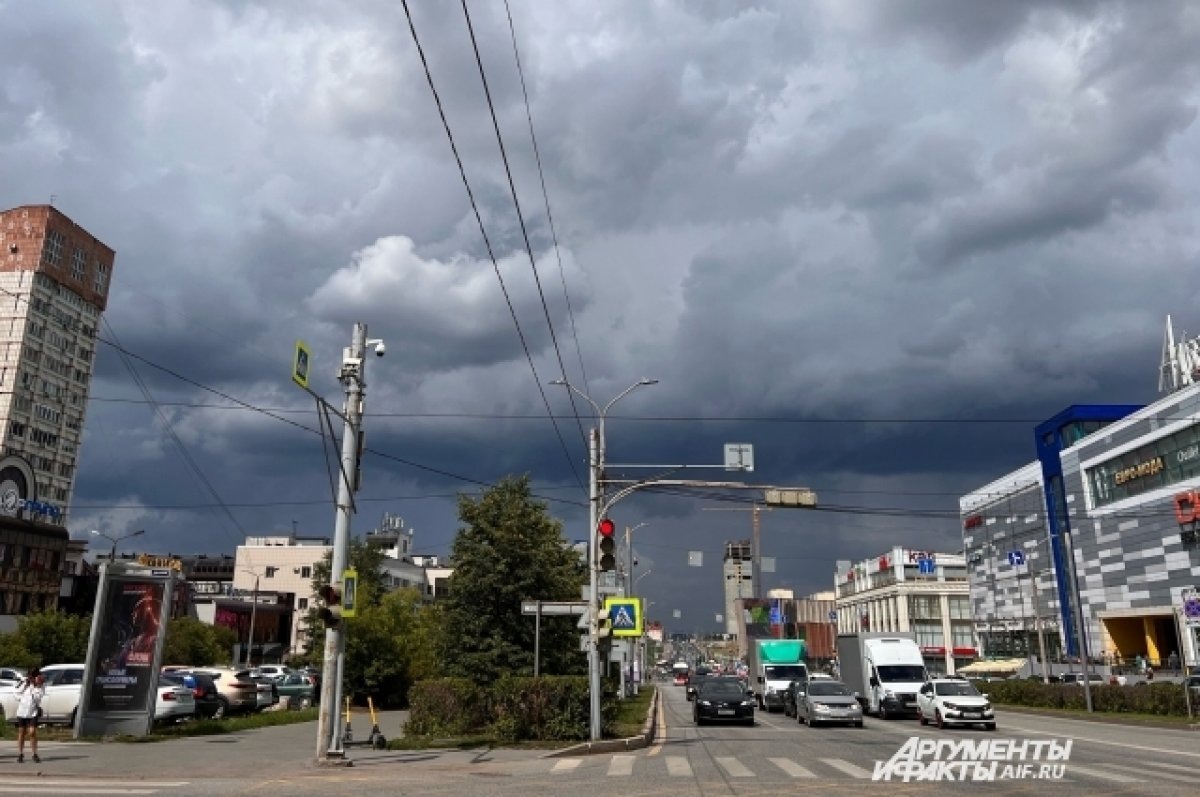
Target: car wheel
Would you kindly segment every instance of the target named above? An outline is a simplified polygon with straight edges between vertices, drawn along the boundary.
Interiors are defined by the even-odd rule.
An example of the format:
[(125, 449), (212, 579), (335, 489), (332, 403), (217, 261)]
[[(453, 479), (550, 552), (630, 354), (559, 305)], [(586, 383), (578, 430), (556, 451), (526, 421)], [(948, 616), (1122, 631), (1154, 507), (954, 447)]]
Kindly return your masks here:
[(996, 723), (987, 723), (986, 725), (985, 723), (985, 728), (990, 731), (994, 731), (998, 728), (997, 727)]
[(860, 729), (864, 728), (864, 722), (860, 720), (860, 721), (855, 722), (854, 724), (856, 728)]
[(71, 713), (69, 719), (69, 727), (74, 728), (76, 723), (78, 707), (76, 707)]
[(747, 719), (745, 724), (749, 727), (754, 727), (755, 723), (754, 719), (752, 717), (748, 719)]
[(702, 718), (698, 716), (697, 715), (694, 719), (695, 725), (699, 727), (704, 725), (704, 722)]
[(801, 715), (800, 715), (798, 709), (797, 712), (796, 716), (798, 724), (805, 724), (805, 718)]
[(223, 697), (219, 697), (217, 706), (211, 715), (213, 719), (219, 720), (225, 718), (229, 712), (229, 705), (227, 699)]
[(889, 718), (889, 713), (887, 709), (881, 701), (878, 712), (878, 715), (881, 720), (885, 720)]
[(814, 719), (810, 718), (807, 723), (808, 726), (815, 729), (819, 723)]
[(945, 724), (944, 719), (941, 714), (939, 709), (935, 709), (934, 723), (938, 729), (945, 729)]
[(299, 699), (298, 704), (299, 709), (305, 709), (310, 708), (312, 704), (312, 698), (305, 696)]
[(927, 725), (927, 720), (919, 706), (917, 712), (917, 717), (919, 725), (923, 726)]

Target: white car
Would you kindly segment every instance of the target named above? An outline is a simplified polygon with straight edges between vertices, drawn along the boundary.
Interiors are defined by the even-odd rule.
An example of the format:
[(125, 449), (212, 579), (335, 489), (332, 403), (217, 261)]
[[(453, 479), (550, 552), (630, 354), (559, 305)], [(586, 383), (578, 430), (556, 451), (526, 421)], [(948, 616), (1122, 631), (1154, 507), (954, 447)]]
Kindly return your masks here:
[(195, 703), (193, 691), (185, 686), (159, 679), (157, 689), (154, 722), (171, 722), (191, 718), (195, 711)]
[(939, 728), (954, 724), (980, 724), (991, 730), (996, 730), (996, 717), (987, 696), (980, 693), (971, 682), (955, 678), (941, 678), (928, 681), (918, 690), (917, 701), (918, 720), (921, 726), (931, 722)]
[(5, 687), (14, 687), (19, 685), (23, 680), (25, 676), (25, 672), (23, 669), (14, 667), (0, 667), (0, 688)]
[(262, 665), (250, 671), (252, 676), (262, 676), (274, 680), (278, 680), (294, 672), (291, 668), (281, 665)]
[[(40, 670), (45, 680), (45, 695), (41, 704), (43, 712), (42, 720), (43, 724), (64, 724), (73, 725), (81, 694), (85, 664), (56, 664), (44, 667)], [(15, 686), (0, 688), (0, 708), (6, 721), (15, 722), (16, 712), (20, 697)]]

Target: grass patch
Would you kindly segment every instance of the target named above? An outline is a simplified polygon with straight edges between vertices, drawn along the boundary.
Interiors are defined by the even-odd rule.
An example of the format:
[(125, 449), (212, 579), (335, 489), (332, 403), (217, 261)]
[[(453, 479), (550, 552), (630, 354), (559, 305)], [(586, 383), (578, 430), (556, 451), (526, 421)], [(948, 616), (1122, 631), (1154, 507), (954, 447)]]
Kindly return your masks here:
[(614, 734), (616, 738), (624, 738), (638, 735), (642, 732), (653, 697), (656, 691), (656, 687), (647, 687), (640, 690), (639, 694), (618, 702), (617, 715), (614, 722)]
[(1097, 711), (1089, 713), (1084, 709), (1033, 707), (1014, 704), (1003, 704), (992, 701), (997, 707), (1011, 710), (1018, 713), (1078, 719), (1112, 724), (1141, 725), (1149, 727), (1186, 727), (1200, 723), (1200, 716), (1190, 718), (1185, 716), (1150, 714), (1126, 712), (1113, 712)]

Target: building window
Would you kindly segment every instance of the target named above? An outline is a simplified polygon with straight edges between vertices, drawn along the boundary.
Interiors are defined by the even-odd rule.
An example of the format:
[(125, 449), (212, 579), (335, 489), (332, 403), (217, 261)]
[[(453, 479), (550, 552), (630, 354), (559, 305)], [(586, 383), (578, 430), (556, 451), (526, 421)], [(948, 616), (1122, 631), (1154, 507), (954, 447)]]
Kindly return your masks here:
[(63, 235), (56, 231), (52, 230), (48, 232), (44, 249), (44, 261), (51, 265), (56, 266), (61, 264), (62, 260), (65, 239)]
[(86, 264), (86, 258), (82, 249), (77, 248), (74, 252), (72, 263), (72, 278), (80, 282), (84, 281)]
[(970, 623), (952, 623), (953, 647), (958, 648), (970, 648), (975, 646), (975, 641), (972, 627)]
[(309, 598), (297, 598), (297, 609), (302, 610), (306, 610), (308, 607)]
[(14, 437), (24, 437), (26, 428), (24, 423), (16, 421), (10, 421), (10, 435)]
[(311, 566), (301, 566), (301, 577), (306, 579), (311, 578), (312, 574), (312, 570)]
[(107, 290), (108, 280), (108, 267), (100, 263), (96, 264), (94, 285), (96, 292), (100, 294), (105, 294)]

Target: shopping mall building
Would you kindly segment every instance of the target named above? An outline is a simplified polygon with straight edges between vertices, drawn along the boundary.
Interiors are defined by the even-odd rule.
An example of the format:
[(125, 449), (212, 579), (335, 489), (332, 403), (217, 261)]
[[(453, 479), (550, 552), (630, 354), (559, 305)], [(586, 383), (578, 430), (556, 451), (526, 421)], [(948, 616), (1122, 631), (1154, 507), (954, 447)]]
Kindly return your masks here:
[(1051, 657), (1061, 650), (1076, 656), (1081, 616), (1084, 648), (1097, 660), (1131, 662), (1140, 655), (1159, 668), (1167, 665), (1173, 651), (1184, 665), (1200, 664), (1200, 602), (1194, 595), (1200, 591), (1200, 410), (1200, 363), (1164, 356), (1165, 395), (1151, 406), (1091, 405), (1070, 407), (1034, 429), (1037, 460), (959, 499), (973, 615), (985, 657), (1037, 655), (1039, 626)]

